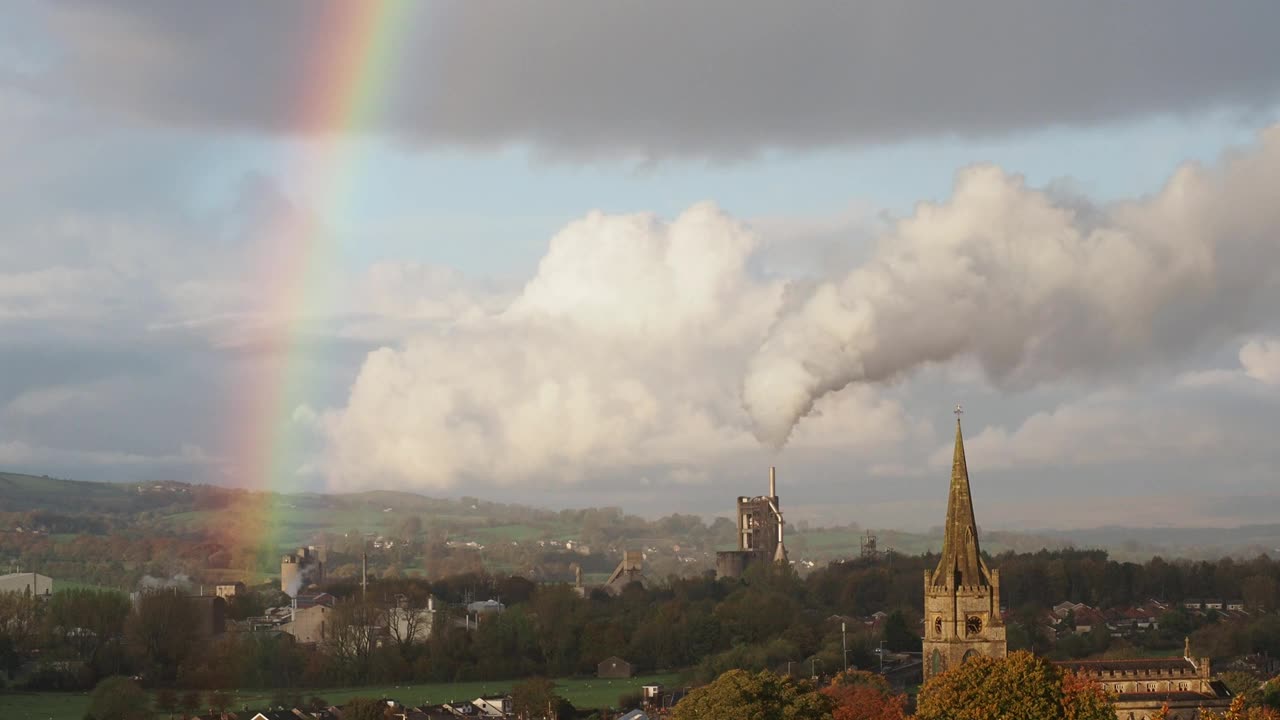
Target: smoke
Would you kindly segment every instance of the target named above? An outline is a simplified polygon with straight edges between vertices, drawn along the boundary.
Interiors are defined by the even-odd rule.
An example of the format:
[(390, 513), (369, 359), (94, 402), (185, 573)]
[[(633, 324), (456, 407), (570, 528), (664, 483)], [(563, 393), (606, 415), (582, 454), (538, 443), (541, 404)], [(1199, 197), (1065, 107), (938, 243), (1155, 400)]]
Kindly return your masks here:
[(189, 576), (183, 573), (178, 573), (169, 578), (157, 577), (149, 575), (144, 575), (139, 581), (138, 586), (140, 591), (154, 591), (159, 590), (174, 589), (186, 592), (190, 590), (192, 586), (192, 582)]
[[(943, 204), (924, 204), (889, 230), (871, 260), (838, 281), (820, 284), (795, 310), (785, 311), (751, 360), (743, 384), (743, 401), (758, 440), (780, 448), (819, 399), (854, 383), (889, 383), (923, 366), (964, 356), (976, 359), (991, 382), (1014, 390), (1057, 379), (1124, 373), (1173, 359), (1209, 342), (1262, 329), (1280, 297), (1280, 202), (1280, 125), (1262, 132), (1259, 145), (1227, 157), (1218, 169), (1187, 165), (1176, 171), (1161, 191), (1150, 197), (1098, 207), (1028, 187), (1022, 178), (988, 165), (960, 172), (951, 198)], [(1259, 367), (1269, 352), (1259, 345), (1248, 355)]]

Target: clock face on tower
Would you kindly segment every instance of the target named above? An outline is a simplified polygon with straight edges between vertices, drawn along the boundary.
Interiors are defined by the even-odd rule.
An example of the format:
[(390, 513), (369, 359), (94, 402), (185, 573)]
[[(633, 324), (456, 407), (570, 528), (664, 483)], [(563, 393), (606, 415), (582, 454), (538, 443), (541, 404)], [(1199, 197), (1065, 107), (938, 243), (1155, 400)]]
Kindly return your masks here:
[(979, 634), (982, 630), (982, 619), (976, 616), (969, 616), (966, 621), (966, 635), (970, 636)]

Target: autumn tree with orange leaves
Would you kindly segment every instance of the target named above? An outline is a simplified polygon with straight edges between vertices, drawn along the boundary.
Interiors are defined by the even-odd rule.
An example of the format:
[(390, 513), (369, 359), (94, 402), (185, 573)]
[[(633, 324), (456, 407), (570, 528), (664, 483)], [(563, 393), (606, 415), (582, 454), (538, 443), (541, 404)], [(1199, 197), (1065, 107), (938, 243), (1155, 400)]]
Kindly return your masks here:
[(1201, 720), (1280, 720), (1280, 712), (1272, 708), (1263, 706), (1249, 706), (1244, 695), (1238, 695), (1233, 700), (1229, 708), (1223, 713), (1207, 710), (1202, 711), (1200, 716)]
[(820, 691), (837, 704), (832, 712), (832, 720), (903, 720), (905, 716), (906, 699), (903, 695), (894, 693), (884, 678), (870, 672), (850, 670), (836, 676), (831, 685)]
[(1067, 672), (1028, 652), (1015, 652), (1004, 658), (978, 657), (930, 679), (922, 688), (919, 696), (917, 716), (918, 720), (1023, 720), (1030, 717), (1039, 720), (1113, 720), (1116, 716), (1112, 699), (1101, 686), (1083, 677)]

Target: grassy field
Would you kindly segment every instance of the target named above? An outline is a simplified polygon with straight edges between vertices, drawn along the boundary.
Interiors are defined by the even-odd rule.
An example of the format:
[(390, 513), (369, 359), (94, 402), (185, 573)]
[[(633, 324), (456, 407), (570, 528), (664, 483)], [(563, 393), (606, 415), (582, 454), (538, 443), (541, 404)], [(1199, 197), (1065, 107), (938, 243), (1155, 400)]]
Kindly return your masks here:
[(120, 593), (125, 593), (122, 589), (73, 580), (67, 580), (60, 578), (54, 580), (55, 592), (67, 590), (74, 590), (78, 589), (100, 591), (108, 591)]
[[(336, 704), (358, 697), (392, 698), (409, 705), (473, 699), (482, 695), (504, 693), (517, 681), (494, 681), (465, 683), (376, 686), (357, 688), (306, 690), (300, 692), (304, 700), (314, 695)], [(88, 693), (28, 693), (24, 694), (0, 694), (0, 718), (7, 720), (82, 720), (88, 707)], [(661, 684), (671, 687), (678, 685), (679, 675), (663, 674), (638, 677), (627, 680), (603, 680), (592, 678), (573, 678), (557, 680), (559, 692), (578, 708), (594, 708), (615, 706), (620, 695), (639, 692), (641, 686), (647, 684)], [(273, 691), (233, 691), (233, 710), (246, 706), (252, 709), (262, 709), (274, 697)]]

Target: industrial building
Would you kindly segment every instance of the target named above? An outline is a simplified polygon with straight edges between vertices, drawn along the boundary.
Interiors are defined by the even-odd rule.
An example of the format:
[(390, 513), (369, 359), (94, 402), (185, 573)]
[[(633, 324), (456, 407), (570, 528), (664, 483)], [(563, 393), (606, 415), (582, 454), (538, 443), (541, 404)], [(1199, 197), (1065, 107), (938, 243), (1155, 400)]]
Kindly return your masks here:
[(740, 496), (737, 501), (737, 550), (716, 552), (716, 570), (718, 578), (741, 576), (753, 562), (788, 562), (784, 539), (784, 522), (776, 489), (776, 468), (770, 466), (769, 477), (769, 494), (765, 496)]
[(324, 550), (313, 546), (299, 548), (296, 552), (282, 556), (281, 564), (281, 590), (291, 597), (296, 597), (300, 591), (310, 586), (323, 584), (324, 578), (324, 570), (325, 554)]
[(30, 593), (38, 596), (42, 595), (47, 596), (53, 592), (53, 579), (47, 576), (31, 572), (0, 575), (0, 592), (15, 592)]
[(623, 559), (611, 574), (602, 587), (612, 595), (619, 595), (624, 588), (634, 582), (644, 584), (645, 578), (643, 574), (644, 556), (643, 550), (625, 550)]

